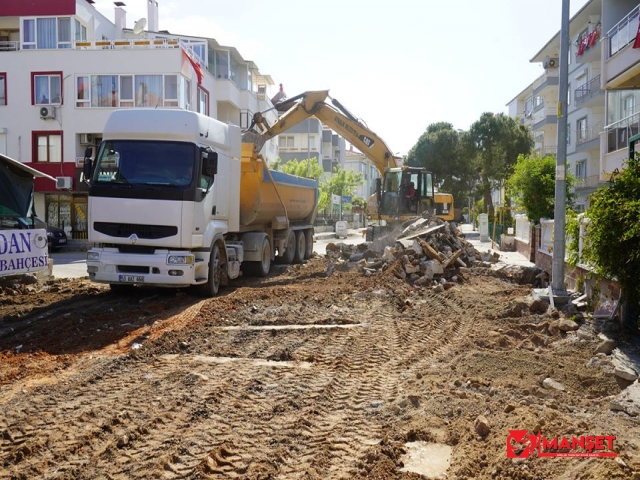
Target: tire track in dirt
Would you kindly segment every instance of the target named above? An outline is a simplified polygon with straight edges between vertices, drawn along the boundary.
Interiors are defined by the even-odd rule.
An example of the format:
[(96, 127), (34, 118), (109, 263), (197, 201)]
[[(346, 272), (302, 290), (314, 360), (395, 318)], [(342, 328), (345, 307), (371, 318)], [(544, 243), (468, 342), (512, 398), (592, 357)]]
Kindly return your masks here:
[[(364, 327), (325, 329), (318, 331), (279, 330), (275, 339), (272, 331), (239, 331), (216, 329), (207, 333), (213, 340), (195, 351), (173, 357), (129, 358), (96, 360), (92, 374), (79, 373), (53, 388), (26, 394), (9, 407), (1, 423), (0, 461), (11, 470), (36, 473), (44, 458), (57, 464), (60, 475), (98, 475), (105, 471), (128, 477), (184, 478), (199, 472), (204, 476), (247, 476), (262, 471), (273, 471), (279, 476), (296, 478), (313, 469), (328, 478), (341, 478), (346, 470), (355, 468), (367, 449), (384, 435), (380, 414), (383, 408), (397, 401), (407, 368), (429, 363), (432, 357), (446, 355), (448, 346), (464, 333), (462, 317), (454, 301), (435, 295), (424, 299), (424, 319), (408, 318), (385, 306), (372, 313), (363, 302), (350, 310), (348, 321), (368, 324)], [(226, 363), (208, 363), (197, 359), (195, 355), (219, 355), (226, 352), (242, 358)], [(254, 362), (274, 356), (293, 363), (272, 367)], [(295, 361), (311, 362), (311, 368), (301, 368)], [(82, 392), (70, 399), (68, 392)], [(192, 319), (195, 309), (187, 314)]]

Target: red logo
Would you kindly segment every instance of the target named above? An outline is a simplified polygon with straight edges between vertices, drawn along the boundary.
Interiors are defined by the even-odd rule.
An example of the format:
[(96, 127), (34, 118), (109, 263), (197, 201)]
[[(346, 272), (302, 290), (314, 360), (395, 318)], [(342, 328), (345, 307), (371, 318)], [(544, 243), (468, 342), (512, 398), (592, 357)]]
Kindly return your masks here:
[(613, 443), (616, 437), (603, 435), (585, 435), (579, 436), (546, 438), (539, 433), (529, 435), (527, 430), (510, 430), (506, 442), (506, 448), (507, 458), (552, 457), (614, 457), (618, 455), (613, 449)]

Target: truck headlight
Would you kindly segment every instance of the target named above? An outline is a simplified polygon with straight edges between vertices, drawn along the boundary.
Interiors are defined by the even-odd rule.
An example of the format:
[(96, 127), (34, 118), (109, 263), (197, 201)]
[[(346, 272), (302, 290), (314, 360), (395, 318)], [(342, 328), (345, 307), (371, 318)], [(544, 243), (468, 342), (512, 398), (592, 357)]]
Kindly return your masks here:
[(87, 261), (98, 261), (100, 258), (100, 253), (98, 252), (94, 252), (88, 251), (87, 254)]
[(193, 264), (195, 260), (194, 255), (189, 255), (182, 254), (178, 255), (169, 255), (167, 259), (167, 264), (172, 265), (186, 265)]

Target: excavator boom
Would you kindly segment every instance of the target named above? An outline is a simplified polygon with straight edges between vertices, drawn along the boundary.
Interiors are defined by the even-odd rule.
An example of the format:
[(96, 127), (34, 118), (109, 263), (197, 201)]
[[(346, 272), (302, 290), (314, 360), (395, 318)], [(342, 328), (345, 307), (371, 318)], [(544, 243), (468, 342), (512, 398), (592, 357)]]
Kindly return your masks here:
[(333, 106), (326, 102), (330, 92), (326, 91), (310, 91), (284, 101), (280, 105), (291, 106), (273, 125), (269, 125), (262, 113), (256, 113), (254, 116), (252, 129), (243, 137), (243, 141), (254, 143), (259, 150), (264, 142), (282, 133), (308, 118), (314, 116), (339, 134), (371, 160), (382, 176), (388, 168), (397, 167), (394, 155), (383, 140), (363, 125), (336, 100), (332, 99)]

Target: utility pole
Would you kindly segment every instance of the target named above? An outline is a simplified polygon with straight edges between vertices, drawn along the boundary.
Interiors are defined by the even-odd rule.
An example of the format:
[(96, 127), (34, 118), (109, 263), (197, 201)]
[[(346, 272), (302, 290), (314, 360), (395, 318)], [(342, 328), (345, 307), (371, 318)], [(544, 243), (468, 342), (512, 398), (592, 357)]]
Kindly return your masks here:
[(557, 143), (555, 192), (554, 225), (554, 235), (552, 265), (552, 283), (549, 295), (553, 296), (554, 292), (561, 295), (566, 294), (564, 283), (564, 261), (566, 245), (565, 235), (566, 225), (566, 183), (567, 123), (568, 74), (569, 34), (569, 20), (570, 0), (562, 0), (562, 10), (560, 36), (559, 83), (558, 115), (557, 130), (558, 134)]

